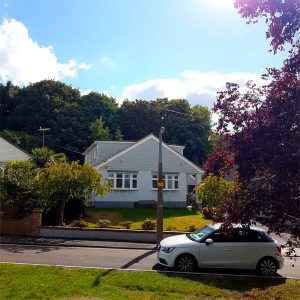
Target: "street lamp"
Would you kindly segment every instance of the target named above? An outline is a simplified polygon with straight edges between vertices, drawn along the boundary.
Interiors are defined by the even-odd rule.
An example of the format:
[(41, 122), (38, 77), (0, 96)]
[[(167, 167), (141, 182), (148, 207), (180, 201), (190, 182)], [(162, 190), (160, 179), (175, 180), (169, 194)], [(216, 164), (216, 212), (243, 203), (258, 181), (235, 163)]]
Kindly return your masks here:
[(163, 178), (162, 157), (162, 134), (164, 133), (165, 129), (164, 127), (161, 127), (159, 133), (159, 157), (158, 168), (158, 172), (157, 191), (158, 189), (157, 196), (157, 218), (156, 239), (156, 246), (158, 247), (161, 240), (162, 240), (163, 236), (163, 189), (164, 185)]
[(41, 128), (41, 125), (39, 129), (37, 130), (41, 132), (42, 132), (43, 136), (43, 149), (44, 147), (44, 143), (45, 137), (44, 139), (45, 131), (50, 131), (50, 128)]

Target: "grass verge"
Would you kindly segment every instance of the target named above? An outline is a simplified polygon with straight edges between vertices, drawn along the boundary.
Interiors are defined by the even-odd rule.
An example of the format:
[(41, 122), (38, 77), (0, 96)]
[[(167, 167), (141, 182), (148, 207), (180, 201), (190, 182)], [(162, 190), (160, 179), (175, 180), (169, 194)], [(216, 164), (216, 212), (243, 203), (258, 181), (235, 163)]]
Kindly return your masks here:
[[(96, 227), (96, 224), (99, 219), (107, 219), (111, 221), (112, 225), (111, 227), (118, 228), (122, 228), (121, 222), (126, 220), (132, 222), (130, 229), (141, 229), (143, 221), (147, 218), (151, 219), (156, 221), (156, 209), (122, 208), (118, 209), (88, 208), (84, 220), (88, 222), (89, 227)], [(199, 211), (195, 211), (191, 209), (185, 208), (165, 208), (163, 212), (164, 220), (164, 230), (167, 230), (168, 227), (172, 227), (179, 231), (185, 231), (189, 226), (193, 225), (197, 228), (201, 227), (207, 224), (211, 223), (211, 220), (204, 219), (203, 215)]]
[(126, 271), (70, 268), (38, 266), (1, 264), (0, 273), (0, 286), (1, 300), (12, 299), (78, 299), (82, 297), (98, 297), (104, 299), (136, 299), (140, 300), (147, 299), (183, 299), (187, 300), (195, 299), (300, 299), (300, 280), (286, 280), (282, 278), (271, 279), (265, 278), (234, 277), (187, 275), (163, 274), (153, 272), (133, 271)]

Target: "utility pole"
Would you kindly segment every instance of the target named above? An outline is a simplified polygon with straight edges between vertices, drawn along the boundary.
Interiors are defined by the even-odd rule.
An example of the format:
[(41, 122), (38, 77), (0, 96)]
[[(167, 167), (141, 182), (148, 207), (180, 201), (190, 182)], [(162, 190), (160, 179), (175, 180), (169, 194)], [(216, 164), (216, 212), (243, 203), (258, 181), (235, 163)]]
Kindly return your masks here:
[(157, 190), (158, 188), (157, 197), (157, 218), (156, 239), (156, 246), (158, 247), (163, 237), (163, 189), (164, 185), (163, 178), (162, 155), (162, 134), (164, 133), (165, 129), (164, 127), (161, 127), (159, 133), (159, 156), (158, 169), (158, 173)]
[(43, 149), (45, 145), (44, 140), (45, 142), (45, 131), (50, 131), (50, 128), (41, 128), (41, 125), (39, 129), (37, 130), (41, 132), (42, 132), (43, 136)]

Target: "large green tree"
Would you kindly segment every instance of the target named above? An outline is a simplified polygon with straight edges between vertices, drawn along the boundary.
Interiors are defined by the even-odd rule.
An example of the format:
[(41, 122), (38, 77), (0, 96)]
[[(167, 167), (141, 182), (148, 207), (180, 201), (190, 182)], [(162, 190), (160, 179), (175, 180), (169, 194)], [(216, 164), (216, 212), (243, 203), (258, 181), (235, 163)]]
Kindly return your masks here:
[(16, 86), (12, 85), (12, 84), (9, 80), (4, 86), (1, 82), (0, 85), (0, 131), (6, 128), (6, 125), (8, 117), (15, 107), (16, 103), (15, 102), (15, 97), (18, 93), (20, 90), (20, 88)]
[(80, 151), (89, 143), (85, 143), (86, 137), (86, 133), (83, 126), (83, 114), (80, 109), (81, 101), (81, 97), (79, 91), (63, 83), (52, 80), (44, 80), (27, 86), (21, 89), (15, 98), (15, 107), (7, 118), (7, 129), (13, 130), (17, 132), (23, 132), (27, 134), (37, 136), (39, 135), (41, 140), (41, 133), (37, 131), (40, 127), (51, 129), (46, 134), (45, 144), (52, 148), (56, 145), (76, 151)]
[(110, 131), (108, 127), (104, 127), (104, 122), (102, 118), (103, 117), (99, 117), (95, 122), (92, 122), (90, 126), (91, 136), (93, 140), (111, 140), (112, 136), (111, 137)]
[(120, 118), (119, 123), (124, 139), (131, 140), (136, 140), (142, 138), (149, 133), (158, 134), (160, 126), (165, 126), (165, 132), (163, 138), (165, 143), (183, 145), (185, 146), (185, 155), (190, 159), (197, 164), (201, 164), (205, 159), (209, 149), (208, 144), (208, 140), (211, 133), (211, 116), (210, 112), (206, 107), (198, 106), (191, 107), (187, 100), (183, 99), (176, 99), (170, 100), (166, 98), (162, 98), (154, 101), (149, 101), (141, 100), (131, 101), (125, 100), (120, 108)]
[(59, 162), (51, 163), (39, 170), (37, 178), (37, 184), (39, 195), (44, 200), (48, 207), (53, 207), (58, 205), (59, 207), (58, 223), (63, 226), (64, 212), (66, 203), (73, 198), (80, 198), (87, 201), (89, 196), (92, 191), (99, 195), (103, 195), (111, 190), (109, 182), (103, 183), (101, 175), (96, 170), (96, 169), (87, 164), (81, 165), (76, 161), (69, 163), (65, 161), (61, 161)]

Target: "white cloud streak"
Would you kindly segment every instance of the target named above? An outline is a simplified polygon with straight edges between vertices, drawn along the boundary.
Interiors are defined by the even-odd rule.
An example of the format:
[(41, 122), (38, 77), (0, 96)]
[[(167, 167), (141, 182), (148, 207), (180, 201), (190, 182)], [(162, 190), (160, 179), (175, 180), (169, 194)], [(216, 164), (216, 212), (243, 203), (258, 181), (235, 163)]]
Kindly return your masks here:
[(120, 104), (125, 99), (133, 100), (138, 99), (153, 100), (157, 98), (166, 97), (170, 99), (182, 98), (188, 100), (193, 105), (197, 104), (211, 108), (216, 98), (216, 92), (224, 90), (227, 82), (233, 82), (237, 83), (241, 86), (245, 85), (248, 80), (252, 80), (258, 84), (262, 84), (263, 82), (259, 73), (242, 73), (237, 72), (224, 74), (216, 72), (203, 72), (191, 70), (183, 71), (178, 78), (155, 79), (132, 85), (125, 87), (121, 95), (116, 98)]
[(91, 68), (91, 66), (83, 62), (79, 64), (71, 58), (67, 63), (59, 63), (51, 45), (46, 47), (41, 46), (35, 41), (31, 39), (28, 33), (28, 29), (20, 22), (13, 19), (5, 19), (0, 25), (0, 80), (3, 82), (10, 80), (15, 84), (22, 85), (22, 84), (26, 85), (30, 82), (36, 82), (45, 79), (52, 79), (59, 80), (65, 77), (69, 77), (73, 78), (77, 77), (78, 70), (82, 69), (87, 70)]

